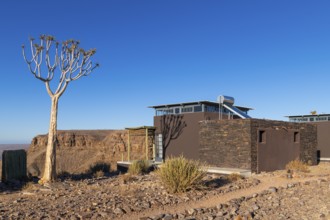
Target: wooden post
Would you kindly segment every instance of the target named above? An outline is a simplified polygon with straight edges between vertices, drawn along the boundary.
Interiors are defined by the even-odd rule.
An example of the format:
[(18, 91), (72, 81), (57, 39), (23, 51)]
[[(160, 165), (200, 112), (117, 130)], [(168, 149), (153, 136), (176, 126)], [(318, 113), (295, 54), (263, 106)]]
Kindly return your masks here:
[(153, 160), (156, 161), (156, 153), (155, 144), (153, 142)]
[(130, 161), (130, 146), (131, 148), (130, 143), (130, 130), (128, 130), (128, 161)]
[(146, 160), (148, 160), (148, 128), (146, 128), (146, 141), (145, 139), (146, 147)]

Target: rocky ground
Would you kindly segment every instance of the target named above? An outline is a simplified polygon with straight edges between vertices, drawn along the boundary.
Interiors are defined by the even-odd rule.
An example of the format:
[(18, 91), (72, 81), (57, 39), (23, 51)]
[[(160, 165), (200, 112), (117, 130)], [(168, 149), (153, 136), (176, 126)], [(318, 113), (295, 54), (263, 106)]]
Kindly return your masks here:
[(222, 219), (330, 219), (330, 163), (311, 167), (311, 172), (288, 179), (284, 171), (254, 175), (249, 178), (231, 182), (222, 176), (209, 175), (205, 180), (205, 188), (182, 194), (169, 194), (162, 186), (157, 177), (153, 174), (129, 178), (125, 175), (92, 179), (88, 178), (79, 180), (67, 179), (49, 185), (43, 186), (31, 182), (21, 188), (19, 183), (14, 183), (10, 186), (0, 183), (0, 213), (1, 219), (153, 219), (157, 220), (184, 219), (203, 219), (207, 220)]

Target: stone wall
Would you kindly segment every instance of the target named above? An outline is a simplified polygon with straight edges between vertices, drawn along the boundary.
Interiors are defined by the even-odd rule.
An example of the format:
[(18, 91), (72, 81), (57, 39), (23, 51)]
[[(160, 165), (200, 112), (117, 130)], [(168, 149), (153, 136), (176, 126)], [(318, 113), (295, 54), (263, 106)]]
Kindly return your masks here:
[(317, 129), (315, 125), (303, 123), (293, 123), (289, 122), (255, 119), (236, 119), (238, 120), (206, 121), (199, 122), (200, 128), (200, 145), (199, 156), (200, 160), (207, 162), (211, 166), (215, 166), (233, 168), (247, 169), (253, 172), (258, 172), (258, 130), (262, 129), (279, 130), (277, 129), (291, 130), (295, 130), (299, 132), (300, 160), (307, 162), (311, 162), (314, 166), (317, 162), (317, 157), (316, 153), (317, 143)]
[(220, 121), (218, 120), (216, 121), (204, 121), (200, 122), (200, 154), (199, 156), (200, 160), (207, 162), (211, 166), (217, 166), (221, 167), (234, 168), (251, 169), (251, 129), (250, 124), (248, 120), (224, 120)]
[(294, 123), (290, 122), (269, 120), (253, 119), (249, 119), (251, 126), (251, 154), (252, 160), (251, 168), (252, 172), (258, 172), (258, 166), (257, 162), (258, 152), (257, 148), (258, 146), (258, 129), (274, 129), (295, 130), (299, 131), (300, 135), (300, 158), (298, 158), (306, 163), (310, 161), (312, 165), (317, 165), (317, 127), (311, 124), (303, 123)]

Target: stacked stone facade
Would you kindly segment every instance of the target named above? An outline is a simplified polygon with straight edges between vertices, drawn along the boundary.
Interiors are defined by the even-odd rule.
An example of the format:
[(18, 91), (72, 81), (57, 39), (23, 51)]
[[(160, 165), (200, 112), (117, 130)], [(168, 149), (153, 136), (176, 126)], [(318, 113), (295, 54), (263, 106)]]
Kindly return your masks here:
[(230, 120), (204, 121), (200, 122), (200, 128), (199, 137), (200, 143), (199, 156), (200, 160), (207, 162), (211, 166), (246, 169), (255, 172), (259, 172), (258, 167), (258, 144), (259, 138), (258, 133), (260, 129), (273, 131), (282, 129), (285, 130), (293, 130), (299, 132), (299, 159), (305, 162), (309, 162), (313, 164), (317, 164), (317, 129), (315, 125), (303, 123), (297, 123), (278, 121), (255, 119), (240, 119), (236, 120)]

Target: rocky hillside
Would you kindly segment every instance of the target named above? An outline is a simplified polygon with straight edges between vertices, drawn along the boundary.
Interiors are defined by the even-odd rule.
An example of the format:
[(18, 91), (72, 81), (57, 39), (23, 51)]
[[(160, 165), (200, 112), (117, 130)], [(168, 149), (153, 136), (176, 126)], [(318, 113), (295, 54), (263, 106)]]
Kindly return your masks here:
[[(110, 165), (112, 170), (116, 170), (116, 162), (123, 160), (121, 159), (127, 160), (127, 142), (128, 136), (127, 131), (123, 130), (69, 130), (65, 131), (58, 131), (57, 139), (58, 143), (57, 154), (57, 171), (59, 172), (80, 173), (85, 172), (92, 166), (98, 163)], [(35, 176), (39, 176), (43, 169), (45, 154), (47, 143), (47, 135), (39, 135), (34, 137), (28, 150), (28, 171)], [(145, 146), (145, 136), (133, 136), (131, 139), (131, 160), (144, 158)]]

